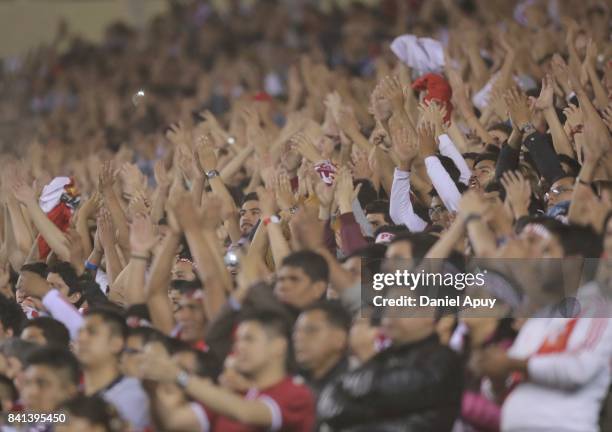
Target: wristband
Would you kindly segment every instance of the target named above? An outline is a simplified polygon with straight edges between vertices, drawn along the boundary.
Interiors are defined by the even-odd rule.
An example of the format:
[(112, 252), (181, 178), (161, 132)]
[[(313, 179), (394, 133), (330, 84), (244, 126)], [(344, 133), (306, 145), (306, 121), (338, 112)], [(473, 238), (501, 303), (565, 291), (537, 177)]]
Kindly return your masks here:
[(99, 266), (95, 264), (90, 262), (89, 260), (86, 260), (84, 265), (86, 270), (97, 271), (98, 267)]
[(147, 256), (138, 255), (132, 254), (131, 257), (133, 259), (148, 261), (149, 261), (149, 257)]
[(213, 179), (211, 178), (217, 177), (220, 175), (219, 171), (218, 171), (214, 169), (213, 170), (207, 171), (205, 174), (208, 179)]
[(470, 213), (464, 220), (463, 224), (467, 227), (468, 224), (473, 221), (480, 220), (482, 219), (482, 216), (480, 214), (474, 213)]
[(276, 215), (272, 215), (272, 216), (264, 218), (263, 221), (264, 226), (268, 226), (271, 223), (277, 224), (281, 222), (281, 219)]
[(176, 378), (176, 382), (178, 386), (184, 389), (186, 388), (188, 384), (190, 379), (190, 375), (186, 371), (182, 370), (177, 374)]

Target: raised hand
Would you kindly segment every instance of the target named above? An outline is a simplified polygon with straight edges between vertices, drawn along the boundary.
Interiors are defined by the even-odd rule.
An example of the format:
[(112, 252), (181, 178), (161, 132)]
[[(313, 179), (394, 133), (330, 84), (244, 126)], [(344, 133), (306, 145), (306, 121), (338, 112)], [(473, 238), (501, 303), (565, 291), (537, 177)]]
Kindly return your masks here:
[[(230, 206), (219, 197), (213, 194), (209, 194), (203, 203), (200, 213), (200, 217), (203, 228), (210, 230), (215, 230), (227, 219), (223, 216), (229, 216), (228, 213), (230, 209)], [(233, 211), (236, 208), (231, 207)]]
[(295, 205), (295, 198), (291, 186), (289, 178), (286, 173), (282, 172), (277, 175), (276, 190), (276, 199), (279, 206), (282, 210), (287, 210), (291, 208)]
[(427, 122), (423, 122), (417, 129), (418, 143), (420, 153), (423, 158), (435, 155), (437, 148), (436, 134), (435, 127), (433, 124)]
[(139, 213), (132, 218), (132, 222), (130, 226), (130, 236), (129, 236), (131, 252), (134, 254), (143, 255), (148, 255), (158, 241), (156, 230), (147, 214)]
[(516, 88), (512, 88), (505, 93), (504, 97), (512, 123), (517, 125), (520, 130), (526, 124), (531, 122), (531, 115), (528, 103), (527, 98), (523, 93), (518, 91)]
[(391, 139), (393, 144), (393, 149), (402, 162), (407, 165), (406, 168), (410, 168), (413, 162), (417, 156), (419, 151), (419, 147), (417, 139), (408, 127), (398, 122), (390, 122)]
[(182, 122), (178, 121), (180, 122), (171, 125), (166, 133), (166, 137), (177, 147), (186, 146), (184, 147), (191, 148), (191, 139), (190, 134)]
[(112, 188), (116, 180), (116, 175), (113, 169), (111, 161), (105, 161), (102, 166), (99, 176), (99, 188), (101, 192), (105, 190)]
[(352, 172), (354, 178), (359, 179), (371, 179), (374, 174), (370, 166), (368, 159), (368, 155), (365, 151), (358, 148), (353, 148), (351, 159), (351, 164), (350, 164)]
[(459, 211), (458, 215), (463, 218), (464, 218), (471, 214), (483, 215), (488, 209), (488, 205), (482, 196), (478, 192), (470, 190), (463, 194), (459, 202)]
[(169, 188), (172, 182), (172, 180), (165, 166), (164, 160), (161, 159), (155, 162), (154, 169), (154, 174), (155, 180), (159, 188)]
[(551, 75), (547, 74), (542, 80), (542, 85), (540, 94), (538, 98), (535, 103), (536, 108), (543, 111), (547, 109), (553, 108), (553, 98), (554, 94), (553, 79)]
[(259, 199), (259, 204), (263, 217), (269, 217), (276, 214), (277, 206), (275, 195), (273, 190), (261, 187), (257, 188), (257, 195)]
[(559, 54), (554, 54), (551, 63), (552, 73), (555, 78), (567, 96), (571, 93), (570, 76), (569, 71), (567, 65), (563, 59)]
[(98, 212), (102, 204), (102, 196), (97, 190), (80, 206), (79, 211), (79, 216), (88, 219), (95, 219), (95, 216)]
[(36, 203), (37, 198), (33, 188), (24, 181), (18, 181), (13, 184), (12, 191), (15, 198), (21, 203), (25, 205), (33, 203)]
[(150, 201), (143, 191), (138, 190), (131, 196), (130, 201), (128, 205), (128, 213), (132, 218), (138, 214), (143, 214), (148, 215), (150, 212), (151, 203)]
[(444, 120), (447, 114), (445, 106), (441, 105), (434, 101), (427, 103), (424, 102), (420, 104), (419, 109), (423, 120), (433, 124), (436, 129), (436, 133), (439, 135), (443, 133), (445, 129), (446, 122)]
[(339, 171), (337, 175), (336, 182), (335, 198), (341, 213), (342, 214), (352, 212), (352, 203), (357, 196), (361, 187), (361, 183), (356, 187), (353, 186), (353, 179), (349, 170), (343, 167)]
[(309, 134), (303, 133), (296, 133), (291, 139), (292, 144), (294, 149), (298, 152), (305, 158), (311, 162), (315, 163), (321, 161), (322, 158), (317, 149), (312, 139)]
[(208, 135), (196, 138), (195, 151), (198, 157), (199, 164), (205, 173), (216, 169), (217, 163), (217, 158), (213, 148), (212, 142), (210, 137), (211, 136)]
[(397, 112), (402, 111), (404, 103), (403, 94), (402, 88), (398, 77), (394, 76), (386, 76), (378, 83), (377, 87), (380, 95), (388, 101), (391, 105), (394, 111)]
[(509, 203), (514, 215), (515, 219), (518, 219), (519, 217), (528, 215), (528, 210), (531, 197), (531, 188), (530, 184), (519, 171), (506, 171), (500, 180), (506, 192), (506, 201)]
[(114, 247), (117, 242), (116, 239), (115, 228), (112, 221), (110, 213), (106, 208), (102, 208), (99, 213), (97, 221), (97, 226), (100, 245), (105, 249), (109, 248)]

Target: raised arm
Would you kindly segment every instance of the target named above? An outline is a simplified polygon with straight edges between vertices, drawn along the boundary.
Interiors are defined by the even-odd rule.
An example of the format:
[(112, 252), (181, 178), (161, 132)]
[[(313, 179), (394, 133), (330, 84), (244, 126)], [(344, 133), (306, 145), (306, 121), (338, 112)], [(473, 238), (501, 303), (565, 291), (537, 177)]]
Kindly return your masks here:
[(26, 208), (29, 215), (34, 224), (49, 246), (58, 256), (62, 261), (68, 261), (70, 253), (65, 235), (47, 216), (40, 208), (33, 189), (28, 184), (21, 182), (17, 182), (13, 189), (13, 193), (16, 199)]
[(115, 178), (111, 162), (108, 161), (104, 163), (100, 172), (99, 184), (99, 188), (104, 198), (104, 203), (110, 214), (113, 224), (117, 231), (117, 240), (122, 250), (129, 251), (129, 230), (126, 216), (122, 208), (119, 200), (114, 190)]

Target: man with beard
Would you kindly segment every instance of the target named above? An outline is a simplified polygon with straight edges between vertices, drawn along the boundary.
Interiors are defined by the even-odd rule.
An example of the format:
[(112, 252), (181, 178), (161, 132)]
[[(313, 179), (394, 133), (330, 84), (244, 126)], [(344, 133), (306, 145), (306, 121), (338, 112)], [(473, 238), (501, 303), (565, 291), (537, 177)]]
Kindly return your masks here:
[(239, 221), (239, 226), (241, 237), (239, 243), (244, 244), (250, 242), (253, 233), (260, 220), (261, 215), (261, 211), (259, 207), (259, 201), (257, 193), (253, 192), (246, 195), (243, 200), (239, 213), (240, 218)]
[(523, 280), (533, 283), (522, 283), (537, 311), (524, 324), (513, 345), (507, 352), (495, 347), (484, 351), (478, 363), (481, 373), (491, 378), (495, 388), (505, 390), (508, 384), (512, 390), (502, 406), (501, 431), (529, 430), (534, 431), (564, 430), (571, 431), (597, 431), (601, 404), (608, 391), (610, 382), (610, 358), (612, 354), (612, 327), (609, 322), (610, 304), (597, 285), (591, 282), (577, 288), (582, 267), (588, 282), (594, 276), (588, 272), (588, 257), (600, 257), (602, 250), (601, 239), (589, 228), (579, 226), (530, 224), (523, 231), (520, 237), (509, 242), (506, 249), (526, 251), (525, 257), (539, 265), (531, 266), (521, 265), (520, 272), (532, 274), (523, 276)]

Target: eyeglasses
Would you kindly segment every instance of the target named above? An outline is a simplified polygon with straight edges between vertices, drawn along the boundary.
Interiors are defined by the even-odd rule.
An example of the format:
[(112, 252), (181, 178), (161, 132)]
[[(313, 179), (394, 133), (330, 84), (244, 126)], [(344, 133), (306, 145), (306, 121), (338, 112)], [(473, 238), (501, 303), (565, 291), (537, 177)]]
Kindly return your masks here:
[(548, 201), (552, 196), (557, 197), (563, 193), (565, 192), (569, 192), (573, 191), (573, 187), (566, 187), (561, 186), (557, 187), (551, 187), (547, 193), (544, 196), (545, 201)]

